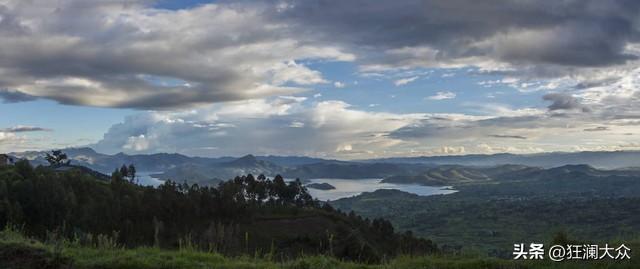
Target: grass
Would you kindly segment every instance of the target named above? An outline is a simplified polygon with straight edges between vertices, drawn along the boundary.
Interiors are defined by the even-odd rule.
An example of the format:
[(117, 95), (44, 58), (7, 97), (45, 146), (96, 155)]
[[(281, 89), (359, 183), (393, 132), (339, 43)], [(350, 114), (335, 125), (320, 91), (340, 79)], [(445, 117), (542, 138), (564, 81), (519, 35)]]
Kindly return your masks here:
[(82, 246), (76, 242), (65, 240), (49, 240), (45, 243), (23, 236), (16, 228), (7, 228), (0, 232), (0, 268), (13, 269), (151, 269), (207, 269), (240, 268), (327, 269), (397, 269), (534, 269), (557, 268), (575, 269), (580, 268), (619, 268), (623, 269), (640, 268), (639, 264), (634, 259), (624, 262), (587, 262), (581, 261), (556, 263), (549, 261), (518, 261), (481, 257), (475, 254), (451, 255), (439, 255), (416, 257), (403, 256), (391, 259), (381, 264), (361, 264), (339, 260), (325, 256), (310, 256), (288, 261), (276, 261), (261, 257), (225, 257), (219, 254), (188, 249), (180, 250), (169, 250), (147, 247), (128, 249), (114, 245), (101, 245)]

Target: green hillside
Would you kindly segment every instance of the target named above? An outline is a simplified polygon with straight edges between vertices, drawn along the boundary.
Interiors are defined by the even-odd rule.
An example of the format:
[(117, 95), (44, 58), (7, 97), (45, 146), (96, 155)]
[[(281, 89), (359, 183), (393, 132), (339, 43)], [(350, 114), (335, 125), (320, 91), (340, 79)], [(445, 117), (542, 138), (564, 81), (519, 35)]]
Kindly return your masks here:
[(109, 181), (97, 179), (82, 169), (72, 169), (61, 171), (41, 166), (34, 168), (25, 160), (13, 166), (0, 167), (0, 225), (18, 225), (29, 236), (45, 241), (52, 233), (64, 238), (90, 243), (101, 238), (109, 238), (116, 244), (129, 248), (154, 246), (163, 249), (178, 249), (186, 244), (197, 249), (214, 251), (226, 255), (272, 255), (280, 259), (290, 259), (306, 255), (328, 255), (342, 259), (369, 263), (404, 254), (423, 254), (437, 252), (437, 247), (429, 240), (414, 237), (409, 233), (398, 234), (387, 220), (378, 218), (366, 219), (352, 213), (348, 214), (334, 210), (331, 206), (313, 200), (299, 180), (286, 183), (279, 175), (272, 180), (262, 176), (254, 177), (250, 175), (235, 178), (224, 182), (215, 187), (206, 187), (168, 182), (156, 188), (136, 185), (118, 171), (114, 172)]
[[(455, 186), (460, 192), (451, 195), (423, 197), (393, 190), (383, 190), (337, 201), (333, 205), (346, 211), (341, 211), (313, 199), (299, 181), (287, 183), (279, 176), (272, 179), (247, 175), (224, 182), (213, 188), (168, 182), (156, 188), (135, 185), (131, 179), (116, 170), (109, 179), (99, 179), (81, 168), (58, 170), (47, 167), (33, 167), (24, 160), (13, 166), (0, 166), (0, 225), (6, 228), (0, 233), (0, 268), (22, 269), (197, 268), (505, 268), (638, 268), (632, 252), (640, 247), (636, 231), (640, 228), (637, 211), (639, 182), (633, 177), (579, 167), (543, 170), (512, 168), (502, 170), (532, 175), (530, 180), (502, 180), (470, 179), (475, 173), (449, 171), (445, 174), (469, 178), (469, 182)], [(549, 261), (513, 261), (510, 254), (514, 242), (565, 243), (624, 243), (631, 247), (633, 259), (625, 261), (579, 261), (556, 263)], [(564, 228), (569, 234), (557, 233), (556, 227)], [(344, 212), (352, 209), (366, 217)]]

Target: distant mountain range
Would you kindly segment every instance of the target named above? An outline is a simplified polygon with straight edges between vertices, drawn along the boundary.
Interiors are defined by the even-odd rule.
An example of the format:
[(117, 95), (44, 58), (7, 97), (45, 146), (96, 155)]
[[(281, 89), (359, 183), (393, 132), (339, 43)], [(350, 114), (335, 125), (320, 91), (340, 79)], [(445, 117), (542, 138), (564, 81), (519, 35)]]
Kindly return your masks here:
[[(63, 149), (63, 152), (67, 154), (74, 164), (82, 165), (104, 173), (111, 173), (115, 168), (119, 167), (123, 164), (136, 164), (138, 171), (157, 172), (162, 172), (183, 165), (206, 165), (230, 162), (240, 159), (233, 157), (220, 157), (216, 158), (192, 157), (174, 153), (143, 154), (131, 155), (120, 153), (113, 155), (99, 153), (92, 149), (87, 147), (81, 148), (71, 148)], [(330, 161), (328, 160), (308, 157), (286, 156), (256, 156), (248, 155), (250, 161), (254, 160), (264, 161), (281, 166), (293, 166)], [(30, 160), (34, 165), (47, 164), (44, 158), (47, 152), (43, 151), (29, 151), (23, 152), (9, 153), (9, 155), (16, 157)]]
[[(587, 165), (601, 169), (640, 167), (640, 152), (634, 151), (557, 153), (552, 153), (521, 155), (509, 154), (392, 158), (352, 161), (341, 161), (307, 157), (289, 156), (259, 156), (247, 155), (240, 158), (228, 157), (211, 158), (199, 157), (191, 157), (179, 154), (162, 153), (143, 155), (129, 155), (121, 153), (111, 155), (99, 153), (90, 148), (69, 148), (63, 150), (75, 165), (80, 165), (107, 174), (124, 164), (134, 164), (139, 172), (150, 172), (155, 173), (154, 177), (203, 184), (214, 184), (218, 181), (232, 178), (239, 175), (249, 174), (282, 175), (286, 178), (348, 178), (352, 179), (371, 178), (387, 178), (387, 181), (421, 183), (427, 182), (436, 183), (452, 179), (461, 180), (478, 180), (495, 177), (496, 170), (485, 169), (499, 166), (503, 169), (512, 169), (511, 174), (523, 173), (528, 169), (561, 167), (567, 165)], [(10, 153), (9, 155), (30, 160), (34, 165), (47, 164), (44, 158), (46, 152), (33, 152)], [(464, 170), (457, 166), (467, 166)], [(472, 169), (468, 165), (477, 167)]]
[(507, 164), (515, 164), (536, 167), (551, 168), (566, 165), (577, 164), (586, 164), (597, 168), (606, 169), (611, 169), (631, 167), (640, 167), (640, 151), (587, 151), (583, 152), (556, 152), (532, 154), (514, 154), (506, 153), (487, 155), (477, 154), (469, 155), (451, 156), (405, 157), (362, 160), (362, 162), (405, 163), (421, 164), (444, 165), (487, 166), (493, 166)]
[(385, 178), (382, 182), (388, 183), (411, 184), (418, 184), (432, 186), (441, 186), (456, 185), (470, 183), (478, 183), (484, 181), (503, 181), (536, 180), (546, 180), (583, 179), (599, 179), (613, 177), (632, 177), (636, 178), (640, 177), (640, 169), (624, 169), (600, 170), (588, 165), (564, 165), (559, 167), (549, 168), (532, 167), (521, 165), (501, 165), (489, 167), (480, 167), (453, 165), (444, 165), (426, 169), (416, 174), (400, 174)]

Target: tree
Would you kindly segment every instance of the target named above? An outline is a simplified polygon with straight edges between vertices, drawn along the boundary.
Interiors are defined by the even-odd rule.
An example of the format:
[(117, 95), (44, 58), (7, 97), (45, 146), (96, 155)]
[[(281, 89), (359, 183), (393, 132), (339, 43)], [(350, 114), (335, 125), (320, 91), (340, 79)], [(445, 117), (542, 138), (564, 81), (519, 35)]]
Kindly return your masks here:
[(120, 169), (119, 171), (121, 176), (124, 178), (129, 177), (129, 171), (128, 167), (124, 164), (123, 164)]
[(16, 172), (22, 176), (24, 178), (28, 178), (32, 177), (34, 173), (33, 168), (33, 167), (29, 162), (28, 160), (21, 160), (17, 162), (16, 162), (14, 166), (16, 170)]
[(47, 153), (45, 158), (50, 165), (50, 166), (69, 165), (70, 163), (70, 159), (69, 161), (67, 155), (60, 150), (52, 150), (51, 154)]
[(280, 175), (276, 175), (274, 179), (270, 190), (270, 194), (273, 198), (277, 198), (279, 203), (285, 203), (284, 199), (287, 195), (286, 194), (288, 189), (286, 184), (284, 180)]
[(131, 163), (128, 167), (128, 176), (131, 183), (136, 183), (136, 169), (134, 165), (132, 164)]

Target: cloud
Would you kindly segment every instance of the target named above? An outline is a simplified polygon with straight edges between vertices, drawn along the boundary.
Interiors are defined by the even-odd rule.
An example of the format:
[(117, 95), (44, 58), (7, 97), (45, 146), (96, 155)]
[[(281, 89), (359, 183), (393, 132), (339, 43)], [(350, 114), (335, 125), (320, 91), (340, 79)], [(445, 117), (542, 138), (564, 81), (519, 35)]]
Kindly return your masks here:
[(10, 128), (0, 129), (0, 132), (11, 133), (33, 132), (47, 131), (52, 131), (51, 129), (33, 126), (17, 125), (19, 126), (12, 127)]
[(494, 135), (489, 135), (489, 137), (499, 138), (516, 139), (527, 139), (527, 137), (518, 135), (502, 135), (492, 134)]
[[(564, 1), (541, 4), (537, 1), (504, 2), (500, 4), (463, 1), (401, 1), (366, 3), (343, 1), (339, 3), (319, 3), (304, 1), (263, 2), (251, 1), (209, 3), (179, 10), (156, 9), (150, 1), (39, 1), (37, 5), (15, 0), (0, 3), (1, 33), (0, 95), (5, 102), (27, 101), (40, 98), (53, 100), (63, 104), (160, 110), (200, 106), (212, 103), (256, 99), (305, 91), (317, 84), (329, 83), (319, 71), (302, 64), (311, 60), (355, 62), (361, 71), (408, 70), (427, 67), (454, 68), (473, 66), (481, 73), (510, 75), (529, 85), (528, 80), (575, 78), (575, 86), (593, 85), (586, 75), (596, 69), (610, 74), (637, 65), (640, 35), (637, 19), (640, 14), (640, 2)], [(417, 78), (413, 76), (394, 81), (399, 86), (409, 83)]]
[[(625, 50), (625, 44), (638, 41), (637, 17), (640, 11), (640, 4), (634, 2), (566, 1), (541, 4), (536, 1), (505, 2), (498, 5), (494, 3), (461, 1), (433, 1), (403, 1), (368, 3), (364, 5), (358, 1), (324, 4), (301, 1), (292, 1), (283, 9), (274, 10), (274, 15), (285, 21), (297, 24), (320, 40), (330, 39), (347, 46), (361, 48), (358, 56), (373, 65), (381, 67), (458, 65), (462, 63), (493, 64), (505, 63), (511, 65), (538, 65), (583, 67), (619, 64), (637, 58)], [(398, 25), (412, 25), (398, 31)], [(362, 18), (354, 22), (353, 17)]]
[[(485, 110), (489, 115), (481, 116), (477, 115), (455, 114), (432, 114), (420, 120), (389, 133), (390, 137), (402, 140), (409, 140), (427, 142), (434, 140), (440, 141), (445, 140), (447, 145), (455, 145), (451, 141), (464, 140), (482, 140), (486, 137), (492, 137), (497, 138), (499, 133), (506, 134), (512, 134), (516, 133), (520, 136), (528, 138), (531, 137), (538, 137), (548, 131), (560, 128), (567, 129), (566, 118), (553, 117), (549, 112), (543, 110), (527, 109), (510, 109), (496, 105), (490, 105), (493, 107)], [(582, 123), (584, 120), (576, 120), (577, 123)], [(502, 138), (506, 138), (504, 134)]]
[(0, 143), (6, 143), (6, 142), (15, 140), (17, 138), (15, 134), (14, 133), (6, 132), (0, 132)]
[(31, 149), (30, 145), (27, 145), (29, 141), (27, 137), (19, 135), (14, 132), (10, 132), (0, 131), (0, 152), (7, 152), (12, 151), (18, 149)]
[(456, 93), (455, 93), (448, 91), (440, 91), (435, 94), (435, 95), (427, 97), (427, 99), (432, 100), (441, 100), (452, 99), (456, 97)]
[[(613, 125), (618, 133), (638, 133), (640, 98), (640, 42), (640, 1), (509, 1), (499, 4), (476, 1), (343, 1), (333, 2), (295, 1), (221, 1), (178, 10), (166, 10), (153, 7), (153, 1), (29, 1), (5, 0), (0, 5), (0, 98), (6, 103), (48, 99), (64, 104), (145, 110), (111, 127), (96, 147), (112, 152), (179, 152), (197, 155), (237, 155), (252, 153), (348, 156), (390, 155), (407, 153), (466, 152), (535, 152), (541, 149), (561, 150), (578, 143), (586, 148), (605, 148), (609, 140), (621, 145), (630, 145), (632, 137), (612, 137), (602, 131), (600, 142), (587, 130)], [(338, 100), (323, 101), (319, 92), (308, 99), (294, 96), (320, 86), (344, 87), (346, 83), (325, 77), (316, 63), (351, 61), (362, 79), (390, 79), (397, 87), (437, 74), (484, 76), (481, 87), (511, 87), (523, 94), (542, 95), (549, 107), (541, 109), (539, 102), (515, 108), (502, 104), (485, 103), (466, 107), (474, 115), (381, 113), (363, 110)], [(19, 145), (25, 136), (2, 129), (3, 144)], [(455, 99), (457, 93), (442, 90), (427, 100)]]
[(122, 148), (126, 150), (139, 151), (145, 151), (149, 149), (150, 143), (149, 139), (146, 138), (144, 134), (142, 134), (138, 136), (132, 136), (128, 138), (126, 144), (124, 144)]
[(310, 85), (315, 84), (328, 83), (328, 81), (324, 79), (319, 71), (311, 70), (304, 66), (296, 63), (295, 61), (289, 61), (288, 63), (284, 64), (281, 63), (274, 66), (274, 74), (272, 80), (275, 85), (281, 85), (290, 82), (300, 85)]
[(294, 128), (302, 128), (306, 125), (305, 124), (304, 122), (297, 121), (293, 121), (289, 126), (289, 127)]
[[(239, 156), (249, 153), (256, 154), (301, 155), (348, 158), (360, 158), (383, 153), (386, 148), (400, 142), (391, 138), (374, 134), (386, 133), (406, 125), (420, 118), (420, 114), (400, 114), (369, 112), (355, 109), (345, 102), (334, 100), (306, 104), (305, 100), (300, 98), (277, 97), (265, 99), (234, 102), (216, 105), (212, 107), (178, 112), (146, 112), (128, 117), (121, 123), (113, 125), (105, 134), (103, 139), (92, 146), (98, 151), (113, 153), (122, 151), (131, 153), (178, 152), (191, 155), (214, 156)], [(339, 145), (351, 145), (352, 151), (336, 151)]]
[[(240, 156), (246, 154), (302, 155), (343, 159), (356, 159), (380, 157), (417, 155), (467, 154), (508, 152), (517, 153), (533, 153), (545, 151), (574, 151), (578, 143), (585, 150), (615, 150), (634, 142), (635, 137), (623, 134), (639, 132), (640, 122), (638, 115), (626, 115), (618, 110), (612, 112), (609, 107), (595, 106), (590, 113), (567, 113), (540, 108), (512, 108), (499, 104), (486, 104), (473, 115), (457, 113), (391, 113), (366, 111), (339, 100), (318, 101), (288, 96), (231, 102), (193, 110), (144, 112), (128, 117), (121, 123), (113, 125), (100, 141), (92, 146), (98, 151), (113, 153), (122, 151), (132, 153), (177, 152), (190, 155), (207, 156)], [(615, 124), (617, 132), (604, 132), (595, 138), (587, 129)]]
[(543, 100), (552, 102), (548, 107), (549, 111), (560, 110), (580, 110), (584, 112), (589, 112), (590, 108), (580, 103), (580, 101), (576, 98), (571, 95), (560, 93), (550, 93), (543, 96)]
[(416, 76), (411, 77), (399, 79), (394, 81), (394, 85), (396, 86), (400, 86), (405, 85), (414, 81), (418, 79), (420, 77)]
[(598, 131), (606, 131), (611, 130), (608, 127), (604, 126), (597, 126), (599, 127), (587, 128), (583, 130), (589, 132)]
[(352, 61), (354, 56), (330, 45), (316, 44), (297, 38), (286, 26), (267, 17), (259, 4), (207, 4), (184, 10), (161, 10), (148, 5), (149, 1), (95, 1), (64, 0), (60, 1), (40, 1), (36, 4), (19, 1), (3, 1), (0, 5), (0, 31), (2, 35), (0, 57), (0, 96), (7, 102), (25, 101), (40, 98), (54, 100), (62, 104), (143, 109), (170, 109), (190, 107), (219, 102), (243, 100), (300, 92), (315, 84), (327, 83), (320, 72), (299, 64), (296, 60), (317, 59), (332, 61)]
[(45, 150), (50, 148), (57, 143), (49, 134), (44, 134), (47, 132), (52, 132), (52, 129), (35, 126), (23, 125), (19, 125), (7, 128), (0, 128), (0, 153), (3, 152), (29, 151), (34, 150)]

